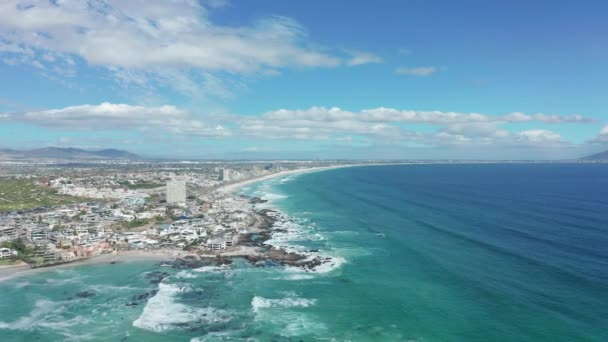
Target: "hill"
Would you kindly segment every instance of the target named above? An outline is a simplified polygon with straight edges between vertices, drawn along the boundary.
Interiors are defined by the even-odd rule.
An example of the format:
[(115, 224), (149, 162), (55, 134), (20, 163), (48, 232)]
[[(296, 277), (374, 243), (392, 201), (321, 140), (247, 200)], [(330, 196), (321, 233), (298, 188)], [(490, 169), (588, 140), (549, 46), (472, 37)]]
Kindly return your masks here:
[(583, 158), (581, 159), (585, 160), (595, 160), (608, 161), (608, 151), (604, 151), (604, 152), (597, 153)]
[(589, 156), (582, 158), (583, 160), (592, 161), (608, 161), (608, 151), (604, 151), (604, 152), (599, 153)]
[(136, 154), (121, 150), (114, 149), (88, 150), (72, 148), (47, 147), (38, 149), (26, 150), (0, 149), (0, 160), (19, 160), (42, 159), (67, 160), (128, 160), (141, 159), (141, 157)]

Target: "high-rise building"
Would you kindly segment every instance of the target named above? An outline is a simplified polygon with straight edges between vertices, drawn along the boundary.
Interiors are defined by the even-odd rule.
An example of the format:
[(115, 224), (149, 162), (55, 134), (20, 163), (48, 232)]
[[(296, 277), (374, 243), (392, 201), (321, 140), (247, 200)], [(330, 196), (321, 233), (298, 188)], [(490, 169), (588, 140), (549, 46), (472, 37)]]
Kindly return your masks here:
[(182, 180), (172, 180), (167, 182), (166, 187), (166, 202), (169, 204), (186, 204), (186, 182)]
[(220, 169), (219, 172), (218, 180), (221, 181), (229, 181), (230, 179), (230, 170), (228, 169)]

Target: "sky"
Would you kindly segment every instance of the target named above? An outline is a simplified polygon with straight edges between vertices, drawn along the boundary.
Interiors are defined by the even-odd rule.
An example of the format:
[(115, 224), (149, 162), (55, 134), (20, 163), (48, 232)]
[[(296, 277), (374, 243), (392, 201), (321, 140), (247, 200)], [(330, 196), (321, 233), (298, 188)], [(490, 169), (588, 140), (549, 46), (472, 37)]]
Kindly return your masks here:
[(608, 149), (608, 20), (604, 20), (608, 5), (605, 1), (378, 0), (374, 1), (218, 0), (1, 0), (0, 5), (0, 148), (27, 149), (51, 146), (92, 149), (119, 148), (151, 157), (217, 159), (573, 159)]

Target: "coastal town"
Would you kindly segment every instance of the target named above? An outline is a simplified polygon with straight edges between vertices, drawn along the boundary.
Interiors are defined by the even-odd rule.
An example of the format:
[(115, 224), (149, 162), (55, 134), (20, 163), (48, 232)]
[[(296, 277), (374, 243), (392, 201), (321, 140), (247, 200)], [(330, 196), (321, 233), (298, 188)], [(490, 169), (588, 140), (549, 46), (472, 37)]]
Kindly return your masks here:
[[(18, 165), (6, 168), (2, 180), (5, 185), (18, 186), (22, 194), (15, 196), (16, 190), (0, 190), (0, 265), (25, 265), (42, 267), (74, 262), (106, 254), (114, 254), (129, 251), (186, 255), (202, 258), (216, 258), (224, 256), (241, 256), (254, 261), (262, 259), (259, 255), (268, 250), (260, 236), (268, 235), (268, 229), (277, 218), (275, 213), (255, 207), (265, 200), (236, 194), (234, 190), (247, 182), (277, 175), (328, 166), (316, 163), (247, 163), (226, 165), (204, 164), (175, 165), (171, 164), (145, 165), (115, 163), (110, 165), (37, 166), (39, 171), (36, 176), (31, 176)], [(288, 263), (304, 259), (284, 252), (273, 251), (274, 258)], [(43, 200), (44, 196), (56, 196), (50, 199)]]

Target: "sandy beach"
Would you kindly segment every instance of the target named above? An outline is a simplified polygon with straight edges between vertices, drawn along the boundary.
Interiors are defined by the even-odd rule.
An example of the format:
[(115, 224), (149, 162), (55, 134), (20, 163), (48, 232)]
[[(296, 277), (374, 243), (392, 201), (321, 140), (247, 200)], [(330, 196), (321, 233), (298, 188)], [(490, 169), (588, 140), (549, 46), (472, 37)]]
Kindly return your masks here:
[(157, 262), (173, 260), (192, 254), (185, 251), (177, 250), (133, 250), (131, 251), (123, 251), (105, 254), (89, 258), (74, 261), (69, 263), (37, 268), (32, 268), (26, 264), (0, 268), (0, 282), (17, 277), (26, 276), (49, 271), (86, 265), (116, 262), (127, 262), (150, 261)]
[(237, 182), (220, 186), (216, 190), (223, 193), (233, 193), (237, 191), (241, 188), (254, 183), (288, 175), (322, 171), (332, 169), (350, 167), (355, 165), (335, 165), (337, 166), (315, 167), (307, 168), (303, 168), (291, 170), (282, 171), (275, 173), (259, 177), (242, 180), (237, 181)]

